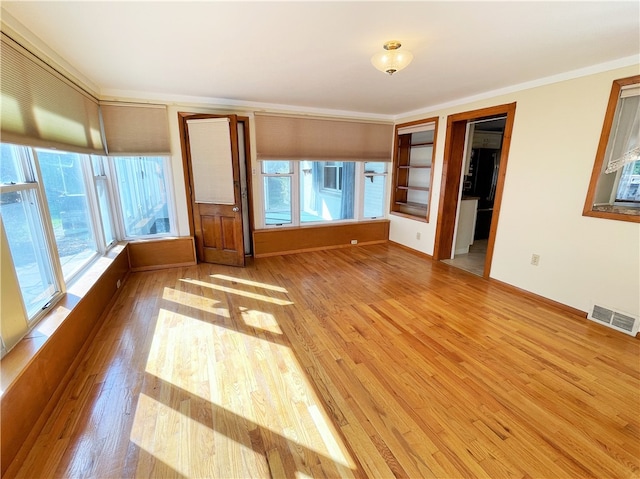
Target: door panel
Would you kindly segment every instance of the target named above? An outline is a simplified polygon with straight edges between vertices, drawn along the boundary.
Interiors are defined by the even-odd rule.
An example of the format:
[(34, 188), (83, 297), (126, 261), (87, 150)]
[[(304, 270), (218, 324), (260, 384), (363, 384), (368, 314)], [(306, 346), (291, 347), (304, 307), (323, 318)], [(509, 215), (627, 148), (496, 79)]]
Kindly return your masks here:
[(243, 221), (240, 182), (237, 124), (235, 115), (220, 117), (209, 115), (195, 115), (184, 118), (190, 183), (190, 188), (196, 249), (199, 261), (238, 266), (244, 266), (245, 262), (243, 235)]

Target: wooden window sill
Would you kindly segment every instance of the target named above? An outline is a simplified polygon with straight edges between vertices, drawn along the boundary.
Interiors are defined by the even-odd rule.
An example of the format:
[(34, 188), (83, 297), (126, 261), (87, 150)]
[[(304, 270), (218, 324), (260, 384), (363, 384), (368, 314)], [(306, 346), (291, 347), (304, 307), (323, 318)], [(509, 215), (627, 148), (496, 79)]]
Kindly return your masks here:
[(126, 255), (126, 243), (120, 243), (114, 247), (104, 256), (99, 258), (80, 276), (70, 285), (62, 298), (28, 334), (23, 338), (19, 342), (0, 362), (0, 398), (11, 387), (43, 348), (50, 337), (57, 331), (80, 301), (94, 286), (109, 267), (120, 255)]
[(609, 205), (597, 205), (583, 212), (583, 216), (595, 217), (605, 219), (622, 221), (640, 223), (640, 208), (631, 206)]

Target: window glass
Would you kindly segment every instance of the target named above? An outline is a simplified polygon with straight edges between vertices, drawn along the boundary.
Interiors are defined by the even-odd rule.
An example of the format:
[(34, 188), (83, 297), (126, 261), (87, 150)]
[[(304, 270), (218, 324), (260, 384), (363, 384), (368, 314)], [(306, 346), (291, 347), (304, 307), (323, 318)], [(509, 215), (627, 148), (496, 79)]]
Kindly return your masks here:
[(363, 218), (375, 218), (384, 216), (386, 191), (386, 172), (387, 164), (383, 162), (366, 162), (364, 166), (364, 195)]
[(302, 161), (300, 165), (301, 170), (300, 177), (300, 223), (342, 220), (354, 218), (355, 183), (355, 162), (338, 162)]
[(117, 157), (113, 159), (115, 167), (125, 234), (128, 238), (156, 235), (170, 234), (172, 230), (172, 220), (170, 216), (168, 200), (168, 167), (166, 157)]
[(39, 214), (39, 210), (35, 187), (27, 190), (0, 194), (0, 211), (22, 296), (29, 319), (33, 318), (58, 290), (55, 283), (52, 263), (46, 245), (44, 235), (44, 228)]
[(18, 153), (18, 149), (9, 144), (0, 144), (1, 152), (0, 171), (0, 182), (3, 184), (12, 184), (25, 182), (25, 179), (19, 164)]
[(92, 228), (91, 215), (87, 197), (80, 155), (71, 153), (37, 149), (37, 158), (39, 163), (50, 215), (64, 277), (68, 279), (88, 262), (96, 253), (96, 245)]
[(292, 220), (291, 185), (291, 176), (265, 176), (264, 181), (265, 220), (265, 225), (272, 225), (291, 224)]
[(633, 202), (640, 203), (640, 160), (637, 160), (631, 163), (627, 163), (622, 170), (616, 194), (615, 202)]
[(332, 162), (325, 162), (323, 168), (323, 188), (331, 190), (342, 190), (343, 181), (342, 183), (343, 166), (342, 163)]
[(364, 169), (365, 175), (373, 173), (374, 174), (387, 174), (387, 162), (365, 162)]

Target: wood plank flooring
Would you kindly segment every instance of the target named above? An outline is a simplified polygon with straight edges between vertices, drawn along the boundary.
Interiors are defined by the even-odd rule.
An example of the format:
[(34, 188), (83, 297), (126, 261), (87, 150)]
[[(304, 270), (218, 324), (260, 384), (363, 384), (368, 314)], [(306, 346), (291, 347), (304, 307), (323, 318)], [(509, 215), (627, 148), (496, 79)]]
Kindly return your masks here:
[(23, 464), (12, 464), (6, 477), (31, 478), (269, 478), (343, 477), (366, 478), (462, 478), (628, 478), (640, 475), (640, 341), (532, 300), (516, 296), (496, 284), (443, 264), (430, 262), (392, 244), (359, 247), (253, 260), (245, 269), (202, 264), (198, 266), (132, 274), (56, 409)]

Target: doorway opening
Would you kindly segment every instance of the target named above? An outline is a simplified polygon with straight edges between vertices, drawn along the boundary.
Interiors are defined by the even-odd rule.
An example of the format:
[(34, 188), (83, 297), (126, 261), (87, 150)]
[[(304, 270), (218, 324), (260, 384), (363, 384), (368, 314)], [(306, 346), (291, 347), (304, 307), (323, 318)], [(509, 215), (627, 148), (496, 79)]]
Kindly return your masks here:
[(434, 258), (484, 277), (489, 277), (501, 201), (516, 103), (489, 108), (452, 115), (448, 120), (439, 211), (434, 252)]

